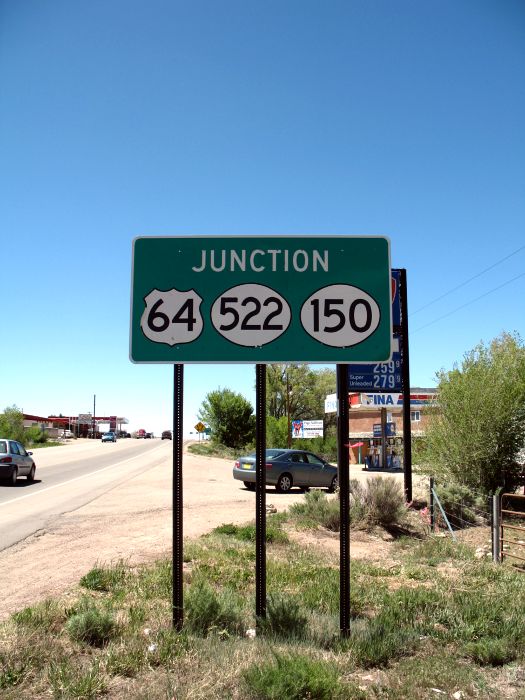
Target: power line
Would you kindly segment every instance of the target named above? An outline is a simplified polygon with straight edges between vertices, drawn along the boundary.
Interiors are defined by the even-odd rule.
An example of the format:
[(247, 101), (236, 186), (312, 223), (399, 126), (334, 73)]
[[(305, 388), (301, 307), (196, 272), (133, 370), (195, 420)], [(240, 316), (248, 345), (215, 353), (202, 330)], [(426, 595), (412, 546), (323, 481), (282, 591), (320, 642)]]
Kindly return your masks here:
[(439, 321), (444, 319), (462, 309), (498, 290), (506, 286), (516, 280), (524, 276), (525, 276), (525, 272), (523, 272), (509, 280), (477, 297), (469, 301), (453, 310), (422, 326), (411, 332), (411, 333), (415, 333)]
[(525, 249), (525, 245), (520, 247), (506, 256), (468, 279), (450, 290), (409, 314), (410, 317), (425, 309), (466, 285), (508, 259), (514, 255)]

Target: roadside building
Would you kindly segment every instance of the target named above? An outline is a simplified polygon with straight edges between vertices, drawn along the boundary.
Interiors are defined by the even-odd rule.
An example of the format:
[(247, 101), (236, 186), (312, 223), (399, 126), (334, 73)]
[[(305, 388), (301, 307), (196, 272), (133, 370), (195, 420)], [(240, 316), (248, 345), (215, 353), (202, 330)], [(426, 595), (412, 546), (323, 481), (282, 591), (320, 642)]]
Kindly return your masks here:
[[(399, 393), (349, 393), (349, 443), (350, 463), (355, 464), (371, 465), (381, 468), (382, 442), (382, 430), (386, 432), (387, 447), (386, 445), (387, 463), (384, 468), (395, 467), (402, 468), (403, 436), (403, 395)], [(424, 435), (430, 407), (436, 404), (436, 389), (413, 387), (410, 392), (410, 409), (411, 431), (413, 438)], [(325, 397), (325, 413), (333, 413), (337, 411), (336, 394)], [(382, 429), (382, 423), (387, 424)]]

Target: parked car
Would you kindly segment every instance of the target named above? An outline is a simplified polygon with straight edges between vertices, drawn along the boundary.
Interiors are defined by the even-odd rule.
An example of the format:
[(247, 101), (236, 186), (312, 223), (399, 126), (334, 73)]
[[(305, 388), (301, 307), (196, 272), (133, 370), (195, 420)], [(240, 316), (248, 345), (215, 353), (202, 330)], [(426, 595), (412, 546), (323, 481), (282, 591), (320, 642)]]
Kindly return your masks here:
[[(274, 449), (266, 449), (266, 461), (265, 466), (266, 484), (275, 485), (277, 491), (283, 493), (288, 492), (294, 486), (303, 488), (316, 487), (325, 487), (330, 491), (334, 491), (338, 485), (338, 476), (337, 467), (328, 463), (320, 457), (310, 452), (292, 449)], [(235, 462), (233, 470), (233, 478), (242, 481), (247, 489), (254, 490), (256, 479), (255, 463), (256, 455), (253, 453), (247, 456), (241, 457)]]
[(64, 430), (61, 436), (64, 439), (71, 439), (75, 437), (74, 433), (70, 430), (66, 429), (67, 430)]
[(103, 443), (106, 442), (116, 442), (117, 440), (116, 433), (115, 433), (111, 431), (103, 434), (101, 440)]
[(21, 443), (7, 438), (0, 438), (0, 479), (6, 480), (12, 485), (16, 484), (18, 476), (26, 476), (28, 482), (34, 482), (36, 466), (32, 456), (33, 452), (27, 452)]
[(144, 436), (145, 439), (151, 439), (153, 436), (154, 435), (150, 432), (146, 432)]
[(161, 439), (163, 440), (165, 439), (172, 440), (172, 432), (169, 430), (167, 430), (162, 432)]

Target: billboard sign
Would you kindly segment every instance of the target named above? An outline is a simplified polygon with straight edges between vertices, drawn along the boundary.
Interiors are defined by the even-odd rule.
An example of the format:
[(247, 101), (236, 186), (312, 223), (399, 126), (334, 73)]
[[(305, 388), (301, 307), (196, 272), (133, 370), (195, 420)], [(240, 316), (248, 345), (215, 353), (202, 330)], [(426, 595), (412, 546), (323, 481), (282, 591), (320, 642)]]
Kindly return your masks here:
[(390, 245), (386, 237), (309, 236), (195, 237), (139, 237), (133, 243), (130, 354), (132, 362), (164, 363), (233, 362), (238, 363), (303, 362), (386, 362), (391, 356), (392, 323)]
[(324, 428), (323, 420), (292, 420), (292, 438), (310, 438), (323, 437), (323, 426)]

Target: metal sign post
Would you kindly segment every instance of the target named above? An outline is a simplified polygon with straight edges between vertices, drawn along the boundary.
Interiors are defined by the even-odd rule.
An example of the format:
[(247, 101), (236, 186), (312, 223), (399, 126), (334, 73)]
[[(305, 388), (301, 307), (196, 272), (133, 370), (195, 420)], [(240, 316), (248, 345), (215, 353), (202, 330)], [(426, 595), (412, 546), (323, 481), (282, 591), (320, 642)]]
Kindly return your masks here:
[(350, 518), (349, 453), (348, 441), (349, 425), (348, 385), (347, 366), (337, 364), (336, 373), (338, 404), (338, 420), (337, 425), (338, 441), (338, 476), (340, 507), (340, 630), (342, 636), (348, 636), (350, 629)]
[(256, 495), (256, 618), (260, 620), (266, 617), (266, 453), (266, 365), (257, 363), (256, 368)]
[(401, 335), (403, 358), (402, 368), (403, 378), (403, 447), (404, 483), (405, 499), (409, 504), (412, 500), (412, 460), (411, 427), (410, 384), (409, 355), (408, 318), (407, 287), (406, 269), (400, 269), (399, 273), (401, 309)]
[(183, 364), (174, 364), (174, 400), (173, 423), (173, 474), (172, 487), (173, 491), (172, 504), (173, 544), (173, 603), (172, 607), (173, 617), (173, 627), (178, 630), (182, 629), (183, 621), (183, 490), (182, 467), (183, 441), (183, 390), (184, 368)]

